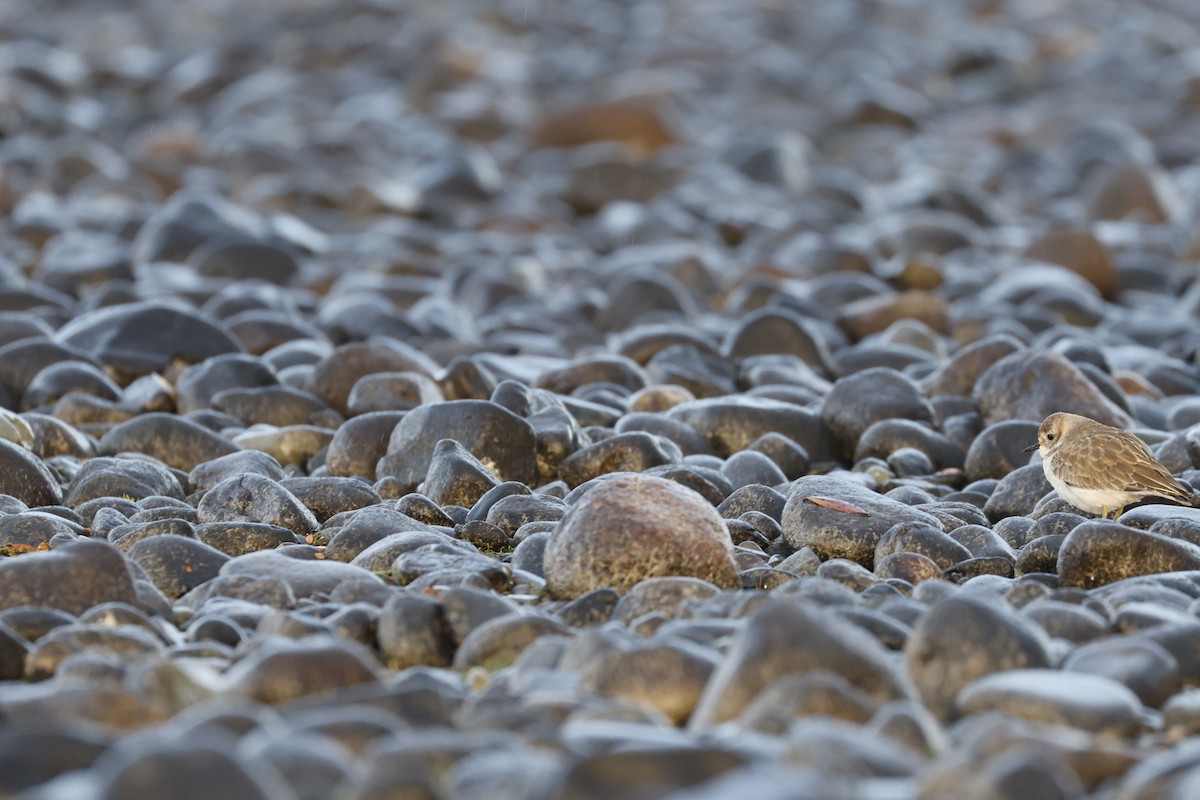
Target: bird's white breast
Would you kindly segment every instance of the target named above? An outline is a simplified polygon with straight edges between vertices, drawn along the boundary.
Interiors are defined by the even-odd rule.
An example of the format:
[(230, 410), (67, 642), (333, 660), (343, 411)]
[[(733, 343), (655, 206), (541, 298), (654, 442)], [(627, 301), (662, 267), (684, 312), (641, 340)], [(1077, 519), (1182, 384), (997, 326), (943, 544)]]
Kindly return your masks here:
[(1044, 473), (1048, 480), (1059, 495), (1073, 506), (1092, 514), (1099, 514), (1105, 511), (1111, 512), (1142, 498), (1138, 494), (1125, 491), (1083, 489), (1069, 485), (1050, 470), (1050, 459), (1046, 458), (1042, 463)]

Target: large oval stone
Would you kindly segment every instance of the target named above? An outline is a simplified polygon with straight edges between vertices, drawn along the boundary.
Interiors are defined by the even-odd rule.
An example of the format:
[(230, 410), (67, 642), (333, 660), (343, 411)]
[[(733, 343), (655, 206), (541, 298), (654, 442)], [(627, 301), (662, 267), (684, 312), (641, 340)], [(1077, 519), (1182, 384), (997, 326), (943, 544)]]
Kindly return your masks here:
[(599, 587), (610, 587), (623, 592), (645, 578), (672, 575), (699, 577), (726, 588), (739, 586), (738, 571), (733, 560), (733, 545), (719, 513), (699, 494), (672, 481), (644, 475), (623, 475), (602, 480), (568, 509), (548, 543), (543, 565), (551, 591), (558, 597), (574, 598)]

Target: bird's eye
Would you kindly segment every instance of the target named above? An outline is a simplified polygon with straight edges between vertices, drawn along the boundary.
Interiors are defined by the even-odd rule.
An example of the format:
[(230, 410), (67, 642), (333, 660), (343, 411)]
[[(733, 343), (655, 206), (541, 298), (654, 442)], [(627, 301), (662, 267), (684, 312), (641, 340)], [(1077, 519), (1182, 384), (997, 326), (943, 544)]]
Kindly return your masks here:
[(1046, 437), (1048, 441), (1052, 441), (1055, 439), (1055, 435), (1051, 433), (1047, 433)]

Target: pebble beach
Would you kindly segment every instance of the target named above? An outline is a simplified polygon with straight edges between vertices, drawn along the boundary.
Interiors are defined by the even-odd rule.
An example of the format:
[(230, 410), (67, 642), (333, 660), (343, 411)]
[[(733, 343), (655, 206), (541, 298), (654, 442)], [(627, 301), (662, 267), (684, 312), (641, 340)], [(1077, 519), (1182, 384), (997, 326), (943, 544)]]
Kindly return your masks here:
[(1200, 508), (1149, 499), (1102, 520), (1057, 496), (1031, 446), (1046, 415), (1063, 410), (1132, 432), (1184, 484), (1200, 488), (1200, 8), (1191, 0), (746, 0), (414, 0), (0, 1), (0, 800), (726, 800), (1192, 800), (1200, 796)]

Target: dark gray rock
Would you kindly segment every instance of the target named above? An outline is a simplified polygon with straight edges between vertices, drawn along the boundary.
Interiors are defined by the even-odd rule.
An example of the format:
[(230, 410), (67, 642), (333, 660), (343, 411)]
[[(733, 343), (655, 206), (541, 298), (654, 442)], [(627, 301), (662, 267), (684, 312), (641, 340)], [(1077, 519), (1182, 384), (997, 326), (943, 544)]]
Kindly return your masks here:
[(932, 423), (934, 418), (933, 409), (916, 384), (903, 374), (887, 368), (873, 368), (839, 379), (824, 399), (821, 406), (821, 417), (837, 441), (843, 454), (848, 456), (854, 453), (863, 434), (875, 423), (895, 418)]
[(38, 457), (19, 445), (4, 439), (0, 439), (0, 493), (7, 494), (20, 500), (30, 507), (54, 505), (63, 502), (63, 492), (53, 474)]
[(807, 476), (796, 481), (790, 489), (782, 518), (783, 537), (796, 549), (810, 547), (823, 558), (847, 558), (869, 567), (873, 565), (876, 548), (880, 539), (892, 526), (902, 522), (942, 528), (937, 518), (879, 494), (853, 481), (833, 476)]
[(249, 473), (261, 475), (276, 481), (281, 481), (284, 477), (283, 469), (274, 458), (258, 450), (242, 450), (211, 459), (197, 465), (188, 475), (188, 482), (192, 492), (205, 492), (228, 478)]
[(967, 453), (963, 476), (970, 482), (989, 478), (1001, 479), (1018, 468), (1029, 464), (1030, 456), (1024, 449), (1037, 442), (1037, 432), (1041, 421), (1023, 420), (1006, 420), (987, 426), (972, 442)]
[(1049, 669), (1013, 669), (983, 676), (964, 687), (955, 704), (962, 713), (969, 714), (997, 711), (1038, 722), (1063, 725), (1095, 733), (1108, 732), (1126, 736), (1135, 734), (1143, 729), (1143, 706), (1134, 693), (1116, 681), (1103, 677), (1078, 673), (1071, 674)]
[(1045, 475), (1041, 463), (1035, 463), (1018, 468), (1001, 479), (984, 506), (984, 511), (991, 520), (996, 521), (1012, 516), (1029, 516), (1042, 498), (1054, 491)]
[(824, 670), (840, 675), (851, 684), (877, 700), (885, 701), (902, 697), (905, 691), (888, 662), (884, 648), (870, 636), (852, 625), (830, 619), (799, 603), (782, 600), (768, 603), (751, 615), (701, 697), (689, 724), (696, 730), (729, 720), (741, 715), (757, 695), (777, 680), (786, 676)]
[(314, 533), (319, 527), (313, 514), (295, 496), (276, 481), (262, 475), (249, 473), (244, 475), (228, 478), (206, 492), (201, 499), (197, 507), (198, 518), (200, 523), (221, 522), (261, 522), (289, 529), (299, 536), (304, 537)]
[(135, 452), (154, 457), (168, 466), (189, 472), (200, 464), (239, 450), (239, 446), (199, 424), (172, 414), (162, 413), (150, 413), (138, 416), (111, 429), (99, 440), (98, 452), (103, 455), (114, 455), (125, 452)]
[(283, 582), (294, 594), (296, 598), (310, 597), (316, 594), (330, 594), (344, 581), (368, 580), (382, 585), (383, 581), (368, 571), (359, 567), (330, 560), (307, 560), (290, 557), (279, 551), (264, 551), (251, 553), (232, 559), (221, 568), (221, 577), (245, 577)]
[(989, 425), (1006, 420), (1017, 419), (1040, 421), (1053, 412), (1065, 411), (1082, 415), (1116, 427), (1129, 428), (1133, 419), (1114, 404), (1072, 363), (1060, 354), (1050, 351), (1014, 353), (999, 360), (981, 375), (972, 393), (979, 405), (985, 423)]
[(120, 552), (107, 543), (82, 539), (43, 553), (33, 553), (0, 561), (0, 581), (5, 587), (0, 596), (0, 609), (28, 606), (44, 606), (78, 614), (102, 602), (113, 601), (139, 605), (132, 577)]
[(578, 450), (565, 458), (558, 466), (557, 477), (573, 488), (601, 475), (613, 472), (643, 472), (654, 467), (680, 463), (683, 454), (673, 442), (648, 433), (632, 432), (616, 434), (604, 440)]
[(177, 598), (200, 585), (216, 577), (220, 570), (230, 559), (227, 555), (195, 539), (168, 534), (145, 538), (135, 543), (127, 550), (129, 558), (139, 564), (161, 592), (169, 598)]
[(705, 399), (676, 405), (667, 412), (667, 417), (687, 423), (703, 435), (719, 456), (726, 457), (745, 449), (765, 434), (778, 433), (788, 437), (804, 448), (815, 462), (831, 461), (835, 452), (831, 434), (818, 414), (786, 402), (742, 396)]
[(233, 337), (216, 324), (193, 311), (174, 305), (157, 302), (138, 302), (107, 307), (81, 314), (57, 331), (55, 341), (83, 352), (100, 362), (128, 374), (137, 375), (164, 370), (175, 358), (194, 363), (216, 355), (240, 352), (241, 348)]
[(439, 505), (457, 505), (469, 508), (500, 482), (490, 470), (457, 441), (445, 439), (437, 442), (434, 448), (427, 473), (421, 488), (422, 493)]
[(956, 699), (962, 689), (981, 677), (999, 671), (1029, 668), (1044, 668), (1050, 665), (1049, 642), (1039, 627), (1017, 615), (1005, 604), (975, 594), (960, 594), (938, 602), (917, 623), (904, 648), (905, 666), (908, 675), (927, 708), (941, 719), (951, 719), (956, 712)]
[(1112, 522), (1088, 521), (1074, 528), (1060, 546), (1057, 563), (1059, 576), (1064, 586), (1092, 588), (1135, 576), (1177, 571), (1200, 569), (1200, 546)]
[(391, 476), (403, 484), (415, 487), (426, 477), (437, 443), (445, 438), (457, 441), (501, 479), (533, 484), (538, 474), (534, 431), (525, 420), (489, 401), (461, 400), (423, 406), (405, 414), (392, 432), (386, 455), (380, 459), (376, 468), (376, 477)]
[(377, 463), (386, 453), (392, 431), (404, 416), (403, 412), (382, 411), (360, 415), (348, 420), (338, 428), (326, 452), (325, 465), (328, 475), (350, 477), (365, 477), (375, 481)]

